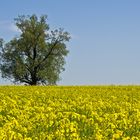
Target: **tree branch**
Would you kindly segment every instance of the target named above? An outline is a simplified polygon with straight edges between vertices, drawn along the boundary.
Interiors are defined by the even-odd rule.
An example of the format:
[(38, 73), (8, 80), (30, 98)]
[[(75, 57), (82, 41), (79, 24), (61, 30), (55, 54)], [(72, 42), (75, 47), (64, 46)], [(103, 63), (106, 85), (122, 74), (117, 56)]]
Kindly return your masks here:
[(40, 63), (36, 66), (35, 67), (36, 70), (39, 66), (40, 68), (40, 66), (44, 61), (48, 59), (48, 58), (51, 54), (53, 50), (59, 41), (57, 39), (54, 44), (52, 46), (49, 52), (48, 53)]
[(35, 44), (34, 42), (33, 55), (33, 60), (35, 60), (37, 55), (37, 48), (36, 50), (37, 43), (36, 40), (38, 40), (40, 35), (42, 34), (39, 33), (34, 41), (35, 42), (36, 42)]

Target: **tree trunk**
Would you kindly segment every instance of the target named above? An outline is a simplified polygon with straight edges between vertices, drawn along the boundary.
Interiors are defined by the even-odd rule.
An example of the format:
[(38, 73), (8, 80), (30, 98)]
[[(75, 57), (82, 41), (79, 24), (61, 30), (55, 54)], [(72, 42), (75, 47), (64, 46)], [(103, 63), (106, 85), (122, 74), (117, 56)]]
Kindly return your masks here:
[(37, 85), (37, 81), (35, 80), (31, 82), (30, 85), (32, 86)]
[(31, 80), (30, 85), (37, 85), (37, 82), (36, 71), (34, 71), (31, 73), (31, 77), (32, 81)]

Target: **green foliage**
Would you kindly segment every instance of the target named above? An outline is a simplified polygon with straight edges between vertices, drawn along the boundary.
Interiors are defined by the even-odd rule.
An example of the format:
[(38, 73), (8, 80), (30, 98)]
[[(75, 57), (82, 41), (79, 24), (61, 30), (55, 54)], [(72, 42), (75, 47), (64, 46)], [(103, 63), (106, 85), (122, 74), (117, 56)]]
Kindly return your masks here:
[(20, 16), (17, 18), (15, 20), (17, 28), (21, 31), (19, 36), (14, 38), (9, 42), (5, 44), (3, 48), (1, 48), (1, 64), (0, 68), (2, 73), (2, 77), (4, 78), (8, 78), (13, 81), (16, 82), (25, 83), (30, 85), (43, 84), (51, 84), (49, 85), (55, 84), (59, 79), (59, 74), (64, 70), (63, 65), (65, 64), (65, 60), (64, 58), (68, 53), (65, 42), (69, 41), (70, 37), (68, 32), (66, 32), (62, 29), (51, 31), (48, 24), (46, 23), (47, 17), (48, 16), (42, 16), (38, 19), (36, 15), (31, 15), (33, 16)]
[(3, 39), (0, 38), (0, 47), (1, 47), (3, 43)]
[(47, 86), (48, 87), (38, 86), (14, 86), (6, 87), (0, 87), (0, 139), (3, 140), (56, 140), (140, 140), (140, 86), (105, 86), (103, 87), (99, 86), (93, 87), (89, 86), (83, 87), (77, 87), (79, 86), (71, 87)]

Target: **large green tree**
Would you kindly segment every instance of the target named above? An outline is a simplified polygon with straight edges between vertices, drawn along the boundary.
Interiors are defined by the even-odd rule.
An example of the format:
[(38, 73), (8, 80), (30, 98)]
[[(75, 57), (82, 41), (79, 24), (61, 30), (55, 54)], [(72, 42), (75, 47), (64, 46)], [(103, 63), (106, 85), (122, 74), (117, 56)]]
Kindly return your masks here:
[(14, 38), (10, 41), (9, 42), (4, 44), (1, 48), (0, 58), (1, 62), (0, 63), (0, 67), (1, 73), (3, 78), (7, 78), (11, 80), (16, 83), (23, 83), (31, 85), (43, 84), (50, 85), (54, 85), (60, 79), (59, 74), (64, 70), (65, 58), (65, 57), (68, 53), (68, 51), (66, 47), (66, 41), (69, 41), (70, 37), (69, 33), (64, 31), (63, 29), (50, 30), (49, 26), (47, 23), (47, 16), (42, 16), (38, 18), (36, 15), (26, 16), (22, 15), (15, 19), (15, 23), (20, 32), (19, 36)]

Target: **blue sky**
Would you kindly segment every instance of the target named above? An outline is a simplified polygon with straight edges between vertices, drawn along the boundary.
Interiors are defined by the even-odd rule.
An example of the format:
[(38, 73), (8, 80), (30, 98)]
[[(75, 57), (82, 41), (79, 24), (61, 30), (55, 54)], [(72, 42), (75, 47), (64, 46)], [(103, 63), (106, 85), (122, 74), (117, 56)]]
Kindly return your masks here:
[[(58, 83), (61, 85), (78, 85), (119, 84), (140, 84), (140, 7), (140, 1), (138, 0), (95, 0), (40, 0), (11, 0), (1, 0), (0, 9), (0, 37), (4, 38), (7, 41), (11, 39), (18, 34), (16, 27), (15, 28), (13, 19), (20, 15), (27, 15), (36, 14), (39, 16), (44, 14), (48, 14), (48, 22), (52, 28), (57, 28), (62, 27), (70, 33), (72, 37), (70, 41), (67, 45), (70, 52), (66, 60), (65, 71), (61, 74), (62, 80)], [(0, 84), (9, 84), (9, 82), (2, 79), (0, 79)]]

